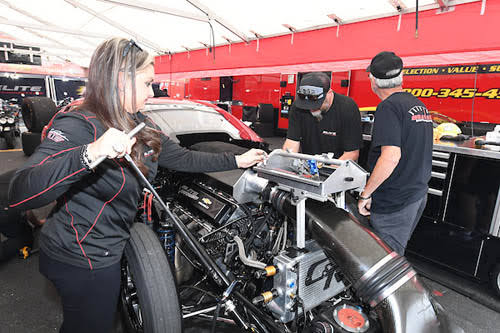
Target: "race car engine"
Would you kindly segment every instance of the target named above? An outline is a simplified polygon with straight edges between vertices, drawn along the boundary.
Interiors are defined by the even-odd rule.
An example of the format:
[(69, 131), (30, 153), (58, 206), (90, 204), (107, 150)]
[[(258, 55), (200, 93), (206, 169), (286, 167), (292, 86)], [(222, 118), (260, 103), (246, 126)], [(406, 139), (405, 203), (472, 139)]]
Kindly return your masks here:
[[(231, 321), (246, 329), (261, 332), (298, 332), (307, 327), (312, 332), (409, 332), (405, 329), (411, 327), (416, 332), (443, 332), (443, 327), (438, 319), (428, 293), (418, 280), (415, 272), (406, 260), (389, 249), (368, 229), (352, 218), (345, 209), (345, 191), (364, 186), (367, 173), (353, 162), (324, 159), (324, 161), (338, 163), (337, 167), (309, 177), (306, 168), (296, 171), (296, 159), (303, 159), (302, 154), (274, 153), (268, 163), (246, 171), (239, 170), (195, 175), (161, 170), (156, 179), (156, 190), (167, 205), (157, 205), (151, 194), (146, 193), (138, 216), (156, 232), (166, 254), (173, 264), (184, 318), (195, 316), (217, 320)], [(182, 224), (182, 237), (174, 231), (174, 227)], [(220, 310), (224, 305), (224, 313), (234, 319), (221, 318)], [(415, 307), (405, 304), (410, 299), (414, 300)]]

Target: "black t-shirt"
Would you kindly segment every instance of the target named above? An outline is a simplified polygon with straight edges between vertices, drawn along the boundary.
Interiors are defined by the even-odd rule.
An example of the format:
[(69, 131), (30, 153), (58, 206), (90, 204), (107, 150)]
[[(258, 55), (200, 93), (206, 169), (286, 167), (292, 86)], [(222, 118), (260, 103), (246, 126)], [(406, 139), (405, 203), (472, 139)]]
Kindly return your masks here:
[(398, 146), (401, 150), (401, 159), (392, 173), (374, 192), (371, 210), (377, 213), (388, 213), (397, 211), (414, 202), (424, 196), (428, 188), (428, 184), (431, 174), (433, 138), (432, 133), (433, 129), (431, 116), (423, 103), (408, 92), (398, 92), (391, 95), (380, 103), (376, 108), (371, 147), (368, 159), (368, 166), (372, 172), (381, 153), (381, 146)]
[(360, 149), (362, 143), (361, 122), (359, 109), (354, 100), (349, 97), (335, 93), (333, 102), (330, 108), (323, 116), (322, 120), (318, 121), (309, 110), (301, 109), (292, 104), (289, 119), (289, 126), (287, 134), (288, 139), (296, 141), (300, 141), (302, 152), (308, 154), (318, 154), (332, 152), (334, 153), (334, 158), (338, 158), (346, 151), (352, 151)]

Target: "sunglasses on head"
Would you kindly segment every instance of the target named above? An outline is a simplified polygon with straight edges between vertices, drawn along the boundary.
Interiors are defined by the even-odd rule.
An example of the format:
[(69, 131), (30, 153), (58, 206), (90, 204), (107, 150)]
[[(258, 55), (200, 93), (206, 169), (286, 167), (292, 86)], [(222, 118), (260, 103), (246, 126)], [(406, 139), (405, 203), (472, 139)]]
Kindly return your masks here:
[(122, 58), (126, 57), (129, 52), (131, 49), (131, 48), (135, 46), (139, 51), (143, 51), (143, 49), (132, 39), (130, 39), (130, 40), (126, 46), (125, 47), (123, 51)]
[(323, 98), (324, 94), (322, 93), (319, 95), (313, 95), (309, 94), (297, 93), (297, 96), (301, 99), (313, 101), (316, 101), (322, 98)]
[(316, 101), (323, 98), (324, 96), (323, 88), (319, 87), (311, 86), (301, 86), (297, 91), (297, 96), (301, 99), (312, 101)]

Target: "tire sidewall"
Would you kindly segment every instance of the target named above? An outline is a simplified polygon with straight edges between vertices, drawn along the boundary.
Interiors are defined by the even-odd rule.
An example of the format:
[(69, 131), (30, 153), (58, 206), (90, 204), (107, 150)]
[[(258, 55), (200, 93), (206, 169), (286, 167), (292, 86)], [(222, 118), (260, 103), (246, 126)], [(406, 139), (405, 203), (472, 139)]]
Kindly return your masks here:
[[(143, 332), (150, 333), (170, 332), (174, 333), (182, 331), (182, 323), (179, 298), (175, 279), (169, 262), (162, 248), (156, 235), (151, 228), (141, 223), (135, 223), (131, 229), (131, 237), (125, 248), (124, 255), (126, 260), (125, 261), (132, 276), (137, 293), (143, 321)], [(132, 328), (126, 305), (122, 303), (124, 289), (122, 285), (120, 296), (122, 304), (122, 311), (128, 330)]]

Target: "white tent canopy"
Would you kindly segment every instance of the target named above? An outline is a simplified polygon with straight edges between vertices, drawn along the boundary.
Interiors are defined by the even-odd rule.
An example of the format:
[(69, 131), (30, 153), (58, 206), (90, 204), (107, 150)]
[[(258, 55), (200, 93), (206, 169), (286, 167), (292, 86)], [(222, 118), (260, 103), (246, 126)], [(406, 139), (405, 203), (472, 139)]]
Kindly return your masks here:
[[(86, 68), (95, 47), (107, 37), (120, 36), (137, 40), (139, 44), (154, 54), (174, 53), (208, 47), (213, 44), (218, 45), (252, 40), (258, 38), (280, 35), (382, 17), (402, 14), (415, 11), (416, 0), (254, 0), (250, 1), (228, 0), (48, 0), (41, 1), (30, 0), (0, 0), (0, 41), (26, 46), (39, 47), (41, 56), (73, 62)], [(442, 8), (471, 1), (419, 0), (419, 10)], [(8, 49), (4, 47), (0, 51)]]

